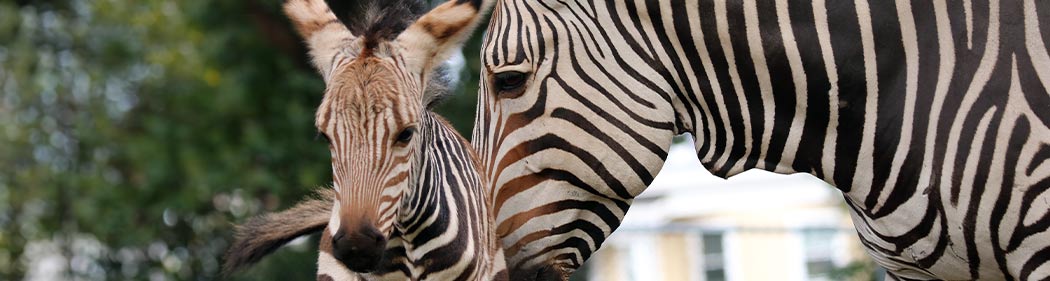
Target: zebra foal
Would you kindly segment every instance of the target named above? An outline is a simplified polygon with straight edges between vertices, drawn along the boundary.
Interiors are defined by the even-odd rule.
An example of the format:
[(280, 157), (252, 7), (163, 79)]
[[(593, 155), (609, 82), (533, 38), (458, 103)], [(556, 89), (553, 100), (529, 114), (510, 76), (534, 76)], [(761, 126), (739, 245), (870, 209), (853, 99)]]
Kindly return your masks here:
[(226, 268), (228, 272), (251, 264), (293, 238), (323, 229), (318, 260), (318, 280), (506, 280), (507, 276), (502, 249), (493, 229), (494, 218), (491, 212), (491, 198), (478, 172), (480, 167), (470, 146), (448, 123), (428, 109), (439, 96), (432, 88), (441, 82), (433, 70), (470, 35), (488, 1), (450, 1), (415, 19), (423, 8), (423, 3), (411, 0), (365, 2), (351, 8), (348, 20), (340, 21), (324, 1), (318, 0), (289, 0), (283, 8), (308, 44), (313, 63), (323, 76), (327, 90), (316, 115), (316, 127), (328, 142), (332, 156), (334, 190), (321, 192), (319, 198), (309, 199), (287, 211), (255, 218), (238, 228), (236, 241), (227, 253)]

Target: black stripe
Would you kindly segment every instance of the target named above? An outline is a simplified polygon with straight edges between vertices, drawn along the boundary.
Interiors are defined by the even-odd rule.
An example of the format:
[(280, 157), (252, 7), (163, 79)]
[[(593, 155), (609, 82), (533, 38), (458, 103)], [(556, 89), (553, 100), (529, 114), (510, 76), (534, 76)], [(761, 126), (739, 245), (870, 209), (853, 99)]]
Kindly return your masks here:
[(835, 58), (836, 71), (839, 81), (838, 86), (840, 91), (839, 100), (839, 120), (837, 130), (834, 180), (834, 184), (845, 193), (851, 191), (863, 131), (866, 91), (866, 80), (864, 76), (864, 60), (862, 50), (857, 47), (861, 45), (859, 25), (857, 21), (856, 10), (852, 1), (828, 1), (827, 6), (828, 22), (834, 25), (829, 24), (830, 40)]
[[(873, 177), (871, 189), (865, 201), (866, 207), (870, 210), (877, 204), (878, 198), (885, 188), (894, 163), (895, 152), (901, 136), (900, 128), (903, 128), (904, 100), (905, 86), (907, 77), (904, 52), (902, 42), (898, 16), (895, 5), (882, 4), (876, 0), (869, 0), (872, 24), (878, 89), (876, 120), (867, 120), (867, 122), (875, 122), (876, 127), (874, 137), (873, 166)], [(900, 186), (896, 188), (891, 187), (893, 192), (905, 197), (913, 194), (914, 187)]]
[[(742, 106), (742, 110), (746, 110), (751, 120), (750, 124), (751, 134), (750, 146), (751, 152), (744, 156), (744, 167), (755, 167), (760, 159), (765, 125), (764, 121), (765, 111), (762, 94), (758, 80), (756, 67), (751, 54), (743, 11), (743, 1), (751, 0), (730, 0), (727, 4), (727, 18), (729, 26), (730, 39), (735, 56), (735, 63), (738, 70), (737, 72), (742, 85), (743, 93), (737, 93), (744, 96), (746, 104)], [(725, 166), (732, 167), (738, 159), (731, 159)]]
[[(805, 117), (801, 140), (797, 140), (798, 148), (791, 165), (795, 171), (805, 173), (812, 173), (820, 178), (824, 178), (821, 165), (823, 156), (824, 140), (827, 133), (830, 118), (829, 97), (830, 85), (821, 48), (814, 25), (793, 24), (793, 33), (801, 59), (807, 85), (807, 100)], [(792, 22), (815, 22), (811, 3), (805, 2), (788, 2), (797, 4), (789, 5), (789, 12)]]
[(762, 33), (762, 42), (769, 71), (774, 99), (774, 120), (764, 166), (770, 169), (777, 167), (782, 158), (784, 148), (788, 142), (787, 137), (790, 131), (796, 107), (795, 87), (790, 66), (788, 61), (780, 28), (776, 11), (776, 4), (774, 0), (757, 0), (757, 7), (759, 22), (759, 28)]

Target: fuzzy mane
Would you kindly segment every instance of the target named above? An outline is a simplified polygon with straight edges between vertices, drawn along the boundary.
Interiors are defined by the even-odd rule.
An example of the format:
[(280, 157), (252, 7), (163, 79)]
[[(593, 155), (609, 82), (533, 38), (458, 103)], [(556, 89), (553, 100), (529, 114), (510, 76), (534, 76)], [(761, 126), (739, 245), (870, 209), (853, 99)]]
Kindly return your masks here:
[(392, 40), (429, 9), (424, 0), (324, 0), (336, 16), (348, 29), (354, 35), (365, 39), (366, 46), (372, 47), (379, 42)]
[[(427, 0), (324, 0), (328, 6), (339, 20), (351, 33), (364, 39), (366, 48), (373, 48), (380, 42), (391, 41), (429, 10), (430, 6)], [(452, 69), (446, 64), (432, 70), (424, 95), (424, 106), (429, 109), (439, 104), (449, 96), (458, 83), (452, 74), (460, 69)]]

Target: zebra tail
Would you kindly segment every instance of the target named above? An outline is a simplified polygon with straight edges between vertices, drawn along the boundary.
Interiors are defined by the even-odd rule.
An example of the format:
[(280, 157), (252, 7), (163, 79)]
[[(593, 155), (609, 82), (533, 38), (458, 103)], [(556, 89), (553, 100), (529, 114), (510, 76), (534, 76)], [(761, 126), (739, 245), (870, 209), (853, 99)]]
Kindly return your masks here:
[(300, 202), (292, 208), (279, 212), (260, 215), (252, 218), (243, 224), (235, 226), (234, 241), (225, 254), (222, 275), (228, 276), (252, 265), (287, 243), (296, 238), (318, 232), (325, 228), (331, 215), (331, 209), (336, 193), (330, 188), (321, 188), (314, 197)]

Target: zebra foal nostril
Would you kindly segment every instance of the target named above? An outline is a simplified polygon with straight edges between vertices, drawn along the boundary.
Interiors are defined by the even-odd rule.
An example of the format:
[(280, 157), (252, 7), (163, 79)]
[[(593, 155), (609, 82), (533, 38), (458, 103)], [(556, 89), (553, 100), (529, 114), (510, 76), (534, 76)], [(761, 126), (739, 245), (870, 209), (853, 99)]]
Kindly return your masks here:
[(340, 230), (335, 234), (333, 235), (332, 240), (333, 247), (337, 247), (336, 245), (341, 241), (342, 241), (345, 236), (345, 231), (341, 230)]

